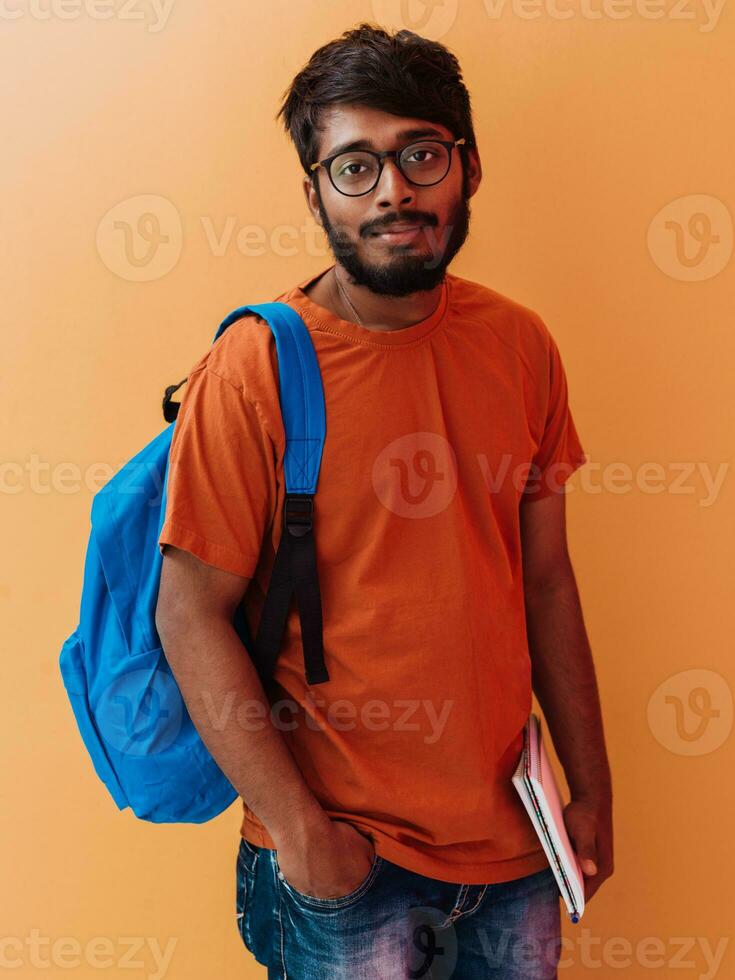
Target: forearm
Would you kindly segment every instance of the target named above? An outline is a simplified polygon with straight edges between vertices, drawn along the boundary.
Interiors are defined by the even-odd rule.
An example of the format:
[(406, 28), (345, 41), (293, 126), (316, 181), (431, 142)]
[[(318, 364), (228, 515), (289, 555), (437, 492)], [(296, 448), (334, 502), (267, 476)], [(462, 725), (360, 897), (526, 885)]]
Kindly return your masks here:
[(593, 661), (574, 576), (570, 574), (553, 586), (535, 591), (526, 590), (526, 620), (532, 668), (532, 684), (550, 730), (556, 752), (563, 766), (572, 797), (606, 803), (612, 799), (611, 775), (605, 745), (600, 703)]
[(165, 654), (197, 730), (214, 759), (240, 795), (262, 822), (278, 848), (318, 832), (330, 821), (307, 785), (280, 731), (274, 726), (269, 702), (254, 666), (233, 626), (223, 618), (210, 617), (192, 622), (193, 617), (187, 617), (188, 623), (159, 628)]

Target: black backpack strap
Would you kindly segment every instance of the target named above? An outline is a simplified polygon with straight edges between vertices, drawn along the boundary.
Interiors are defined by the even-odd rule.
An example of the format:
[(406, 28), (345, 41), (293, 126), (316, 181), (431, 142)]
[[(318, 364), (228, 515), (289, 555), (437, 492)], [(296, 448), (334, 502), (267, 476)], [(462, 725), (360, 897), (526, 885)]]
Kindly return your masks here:
[(283, 527), (255, 640), (254, 659), (263, 683), (273, 677), (292, 597), (296, 597), (300, 618), (305, 673), (308, 684), (317, 684), (329, 680), (323, 653), (321, 600), (317, 570), (313, 522), (313, 494), (287, 493), (284, 504)]

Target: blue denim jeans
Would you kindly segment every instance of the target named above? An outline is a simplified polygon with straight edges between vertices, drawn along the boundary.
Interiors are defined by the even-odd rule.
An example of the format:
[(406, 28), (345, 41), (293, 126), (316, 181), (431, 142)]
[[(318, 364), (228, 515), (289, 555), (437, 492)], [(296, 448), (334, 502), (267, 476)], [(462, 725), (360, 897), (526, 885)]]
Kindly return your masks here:
[(508, 882), (480, 885), (444, 882), (407, 870), (376, 854), (367, 877), (348, 895), (328, 899), (314, 898), (298, 892), (280, 873), (276, 850), (256, 847), (241, 837), (236, 865), (236, 913), (239, 932), (246, 947), (268, 970), (268, 980), (456, 980), (555, 980), (560, 950), (560, 894), (550, 867)]

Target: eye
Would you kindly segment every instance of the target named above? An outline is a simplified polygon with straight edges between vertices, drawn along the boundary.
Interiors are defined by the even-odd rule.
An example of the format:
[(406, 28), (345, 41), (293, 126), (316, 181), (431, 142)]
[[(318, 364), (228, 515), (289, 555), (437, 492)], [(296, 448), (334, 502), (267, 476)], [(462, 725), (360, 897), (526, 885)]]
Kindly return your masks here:
[(427, 148), (423, 147), (415, 150), (409, 155), (408, 159), (414, 158), (418, 155), (422, 154), (426, 154), (426, 156), (419, 159), (415, 159), (414, 162), (419, 163), (429, 162), (431, 158), (435, 158), (438, 154)]
[(351, 169), (351, 168), (366, 167), (365, 163), (361, 161), (349, 161), (341, 164), (340, 165), (337, 172), (340, 175), (354, 176), (359, 175), (357, 171)]

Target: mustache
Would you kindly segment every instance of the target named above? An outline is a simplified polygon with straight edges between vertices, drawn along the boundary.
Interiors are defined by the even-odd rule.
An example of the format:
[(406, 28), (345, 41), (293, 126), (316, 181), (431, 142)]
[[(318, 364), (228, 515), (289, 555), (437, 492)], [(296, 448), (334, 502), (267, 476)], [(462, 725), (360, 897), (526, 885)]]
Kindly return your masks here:
[(394, 224), (419, 224), (431, 226), (435, 226), (438, 222), (435, 216), (424, 213), (415, 212), (413, 213), (403, 213), (399, 215), (390, 215), (378, 222), (370, 223), (361, 230), (361, 235), (366, 236), (384, 231)]

